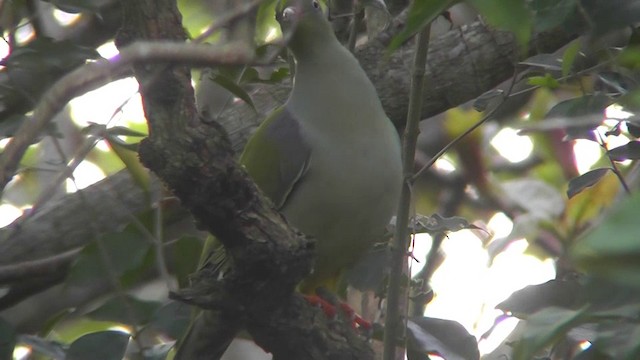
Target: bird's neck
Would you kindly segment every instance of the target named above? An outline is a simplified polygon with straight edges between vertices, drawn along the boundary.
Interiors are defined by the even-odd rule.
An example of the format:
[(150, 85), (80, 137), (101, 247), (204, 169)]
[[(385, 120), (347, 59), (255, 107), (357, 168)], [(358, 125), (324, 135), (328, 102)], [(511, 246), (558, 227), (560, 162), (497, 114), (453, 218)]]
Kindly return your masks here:
[[(291, 95), (290, 104), (297, 104), (295, 111), (303, 112), (312, 107), (308, 102), (309, 96), (313, 96), (313, 101), (326, 104), (324, 111), (322, 122), (314, 125), (328, 127), (362, 126), (360, 122), (365, 121), (375, 122), (374, 114), (384, 114), (374, 87), (352, 54), (337, 41), (334, 36), (333, 41), (326, 41), (318, 42), (312, 47), (308, 45), (303, 53), (295, 52), (297, 62), (295, 79)], [(351, 124), (344, 122), (344, 116), (332, 116), (334, 112), (338, 114), (353, 114)], [(308, 114), (300, 118), (309, 119), (315, 119), (317, 114)], [(334, 124), (334, 119), (341, 122)]]

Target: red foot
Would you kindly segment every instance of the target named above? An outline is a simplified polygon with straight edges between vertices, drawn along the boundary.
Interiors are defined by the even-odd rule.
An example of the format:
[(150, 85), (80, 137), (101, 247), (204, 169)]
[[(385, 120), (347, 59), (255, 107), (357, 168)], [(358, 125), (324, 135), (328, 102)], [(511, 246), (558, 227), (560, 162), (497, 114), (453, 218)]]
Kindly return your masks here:
[[(363, 330), (368, 330), (372, 328), (371, 322), (367, 321), (357, 314), (355, 312), (348, 304), (341, 302), (339, 305), (341, 309), (347, 317), (352, 322), (351, 324), (354, 329), (359, 328)], [(336, 306), (316, 295), (303, 295), (307, 302), (309, 302), (311, 305), (320, 307), (325, 314), (329, 318), (333, 318), (336, 316), (337, 312)]]

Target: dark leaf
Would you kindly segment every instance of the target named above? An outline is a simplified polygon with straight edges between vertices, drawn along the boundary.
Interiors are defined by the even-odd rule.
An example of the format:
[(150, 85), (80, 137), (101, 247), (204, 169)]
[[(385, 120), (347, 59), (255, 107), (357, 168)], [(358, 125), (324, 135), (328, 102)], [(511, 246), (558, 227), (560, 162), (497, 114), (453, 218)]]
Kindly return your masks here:
[(470, 0), (469, 3), (474, 6), (488, 23), (497, 27), (513, 32), (519, 44), (524, 47), (528, 42), (532, 29), (532, 16), (524, 0), (497, 1), (491, 0)]
[(94, 59), (100, 57), (95, 49), (79, 46), (69, 41), (55, 41), (45, 37), (39, 37), (21, 47), (15, 47), (9, 56), (1, 61), (1, 65), (7, 66), (5, 71), (0, 72), (0, 118), (5, 119), (12, 115), (22, 115), (33, 108), (43, 93), (64, 74), (81, 65), (88, 59)]
[(611, 94), (616, 96), (626, 94), (628, 93), (630, 89), (637, 87), (636, 83), (634, 80), (627, 76), (618, 72), (612, 71), (602, 71), (597, 73), (597, 77), (594, 86), (595, 90), (606, 93)]
[(640, 141), (630, 141), (630, 142), (622, 146), (611, 149), (607, 152), (608, 156), (615, 161), (634, 160), (640, 159)]
[(171, 301), (159, 309), (154, 315), (150, 325), (153, 328), (169, 336), (174, 339), (179, 339), (185, 332), (190, 324), (192, 313), (192, 307), (181, 302), (175, 301)]
[(610, 31), (627, 27), (632, 26), (640, 21), (640, 5), (637, 1), (621, 0), (611, 0), (603, 2), (596, 0), (584, 0), (580, 2), (581, 6), (581, 11), (585, 12), (589, 19), (589, 27), (593, 35), (597, 36), (602, 35)]
[(588, 95), (563, 101), (555, 105), (545, 116), (544, 120), (521, 127), (522, 133), (526, 133), (534, 131), (548, 131), (556, 129), (564, 129), (566, 133), (566, 137), (570, 139), (575, 139), (582, 138), (595, 141), (593, 130), (602, 123), (605, 117), (605, 109), (614, 102), (608, 97), (604, 95)]
[(129, 295), (117, 296), (110, 299), (101, 306), (86, 315), (95, 320), (115, 322), (135, 326), (141, 326), (146, 324), (151, 321), (153, 314), (161, 307), (161, 303), (153, 301), (146, 301), (140, 300)]
[(415, 230), (418, 232), (439, 233), (446, 232), (453, 232), (465, 229), (477, 229), (482, 230), (482, 229), (470, 223), (464, 218), (456, 216), (445, 218), (436, 213), (431, 216), (422, 216), (418, 217), (416, 222), (417, 227)]
[[(44, 37), (38, 37), (37, 39), (21, 47), (15, 48), (9, 57), (5, 58), (3, 62), (8, 68), (20, 66), (22, 68), (36, 72), (50, 71), (54, 70), (67, 71), (76, 67), (82, 64), (89, 59), (96, 59), (100, 57), (99, 53), (95, 49), (87, 47), (80, 46), (70, 41), (57, 41)], [(39, 65), (44, 65), (45, 69), (39, 69), (35, 67)]]
[(516, 343), (514, 348), (513, 359), (524, 360), (533, 359), (535, 354), (542, 349), (555, 343), (565, 336), (570, 329), (578, 325), (585, 320), (585, 309), (577, 310), (571, 310), (554, 307), (549, 307), (533, 314), (527, 319), (525, 328), (521, 339)]
[(577, 0), (532, 0), (530, 4), (531, 9), (535, 12), (534, 21), (534, 26), (537, 32), (543, 32), (554, 28), (566, 24), (568, 18), (575, 14), (577, 2)]
[(484, 93), (477, 98), (473, 103), (473, 107), (476, 111), (481, 112), (485, 111), (491, 102), (498, 97), (502, 97), (505, 91), (501, 89), (493, 89)]
[(118, 331), (104, 331), (87, 334), (79, 338), (71, 344), (67, 352), (67, 356), (66, 360), (122, 360), (123, 358), (129, 341), (130, 335), (126, 333)]
[(56, 341), (55, 341), (32, 335), (20, 335), (18, 341), (21, 344), (25, 345), (29, 347), (35, 352), (39, 354), (43, 355), (47, 358), (58, 360), (64, 360), (65, 356), (66, 346)]
[(605, 136), (619, 136), (621, 133), (621, 128), (620, 130), (621, 122), (618, 122), (614, 127), (610, 129), (605, 132)]
[(519, 64), (530, 66), (537, 67), (541, 68), (545, 70), (557, 71), (561, 71), (562, 67), (562, 61), (557, 55), (553, 54), (538, 54), (524, 60)]
[(605, 322), (601, 322), (597, 324), (596, 333), (596, 337), (591, 345), (601, 353), (607, 355), (610, 359), (629, 360), (634, 360), (640, 358), (640, 326), (633, 323), (617, 322), (613, 323)]
[(242, 100), (247, 104), (256, 112), (258, 112), (250, 96), (244, 89), (229, 78), (223, 75), (219, 74), (211, 74), (211, 80), (221, 86), (232, 94), (238, 98)]
[[(475, 337), (469, 334), (465, 328), (457, 322), (449, 320), (424, 317), (415, 317), (407, 322), (408, 340), (408, 351), (419, 355), (426, 355), (430, 353), (436, 354), (448, 360), (477, 360), (480, 358), (477, 343)], [(418, 358), (418, 356), (412, 356), (412, 358)]]
[(174, 264), (175, 268), (175, 272), (180, 288), (183, 288), (189, 285), (189, 276), (197, 269), (203, 246), (203, 241), (193, 236), (183, 236), (175, 242), (175, 253), (180, 255), (175, 257)]
[(640, 125), (630, 122), (626, 122), (627, 128), (630, 135), (636, 138), (640, 138)]
[(5, 319), (0, 318), (0, 360), (12, 360), (14, 348), (16, 344), (16, 336), (15, 331), (11, 325), (4, 320)]
[(70, 13), (77, 13), (86, 11), (91, 12), (98, 12), (102, 8), (107, 5), (113, 2), (113, 0), (43, 0), (51, 3), (57, 7), (61, 10)]
[(150, 243), (133, 226), (129, 226), (123, 232), (106, 234), (88, 245), (84, 248), (75, 262), (71, 267), (66, 282), (73, 284), (81, 285), (93, 282), (98, 278), (103, 278), (112, 274), (119, 276), (124, 275), (127, 271), (138, 268), (145, 260), (152, 247)]
[(495, 306), (496, 308), (503, 311), (512, 313), (516, 317), (523, 318), (544, 308), (554, 306), (554, 307), (571, 308), (580, 302), (582, 298), (582, 286), (577, 279), (560, 280), (554, 279), (545, 283), (537, 285), (531, 285), (515, 292), (507, 299)]
[(564, 117), (576, 117), (594, 114), (603, 115), (606, 108), (614, 102), (609, 97), (602, 95), (588, 95), (563, 101), (555, 105), (545, 116), (545, 118)]
[(8, 138), (14, 135), (17, 130), (22, 124), (26, 118), (26, 116), (21, 114), (14, 114), (5, 118), (0, 121), (0, 139)]
[(144, 137), (148, 135), (138, 131), (137, 131), (127, 127), (119, 126), (113, 126), (115, 127), (107, 128), (106, 130), (107, 134), (114, 136), (121, 136), (140, 137)]
[(568, 186), (567, 192), (567, 196), (569, 199), (571, 198), (585, 189), (594, 185), (605, 175), (611, 170), (608, 168), (599, 168), (590, 171), (570, 180)]
[(411, 37), (420, 31), (425, 26), (430, 23), (451, 6), (457, 2), (456, 0), (434, 0), (430, 1), (412, 1), (404, 30), (402, 31), (394, 37), (388, 47), (388, 51), (391, 52), (398, 48)]

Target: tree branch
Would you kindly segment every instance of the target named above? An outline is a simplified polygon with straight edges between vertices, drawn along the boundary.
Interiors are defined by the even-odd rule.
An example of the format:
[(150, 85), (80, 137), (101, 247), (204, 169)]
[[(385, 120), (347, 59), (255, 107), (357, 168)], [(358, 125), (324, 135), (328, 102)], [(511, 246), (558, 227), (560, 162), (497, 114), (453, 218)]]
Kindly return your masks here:
[[(317, 310), (304, 303), (299, 295), (293, 296), (294, 288), (310, 270), (313, 243), (292, 230), (281, 215), (272, 208), (236, 161), (225, 131), (214, 123), (200, 121), (196, 109), (189, 69), (185, 67), (143, 64), (134, 66), (134, 72), (140, 84), (144, 108), (151, 135), (140, 144), (139, 153), (142, 162), (161, 178), (192, 213), (199, 225), (214, 234), (224, 245), (233, 265), (221, 281), (205, 267), (191, 290), (182, 293), (183, 297), (201, 306), (233, 314), (212, 325), (220, 329), (246, 327), (259, 345), (273, 353), (276, 358), (333, 359), (357, 359), (371, 356), (371, 351), (358, 354), (352, 350), (357, 342), (367, 344), (362, 339), (344, 336), (354, 331), (345, 326), (347, 333), (328, 332), (328, 327), (318, 327), (319, 323), (329, 323), (325, 316), (318, 316)], [(116, 40), (119, 47), (136, 39), (168, 39), (181, 42), (185, 37), (175, 0), (140, 0), (136, 1), (123, 1), (124, 17), (123, 28)], [(210, 339), (214, 343), (226, 339)]]
[(247, 64), (251, 59), (251, 54), (247, 53), (246, 48), (239, 46), (228, 46), (214, 47), (207, 45), (202, 45), (171, 42), (157, 42), (153, 43), (135, 43), (121, 49), (120, 54), (112, 59), (97, 61), (81, 67), (65, 76), (43, 95), (34, 111), (31, 121), (25, 121), (7, 145), (0, 158), (0, 190), (3, 191), (7, 183), (13, 178), (19, 163), (27, 148), (41, 132), (57, 113), (73, 98), (95, 89), (114, 80), (129, 75), (130, 67), (133, 63), (141, 61), (174, 62), (207, 65)]

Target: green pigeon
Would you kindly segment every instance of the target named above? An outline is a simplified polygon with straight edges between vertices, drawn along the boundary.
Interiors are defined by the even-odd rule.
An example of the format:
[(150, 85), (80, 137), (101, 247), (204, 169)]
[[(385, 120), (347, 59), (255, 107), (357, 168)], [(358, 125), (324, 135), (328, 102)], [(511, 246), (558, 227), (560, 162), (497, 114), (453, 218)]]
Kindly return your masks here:
[[(316, 255), (312, 273), (298, 286), (301, 292), (312, 295), (319, 286), (335, 292), (340, 277), (369, 250), (375, 241), (381, 239), (398, 203), (402, 180), (400, 141), (396, 130), (384, 111), (374, 87), (356, 59), (336, 38), (324, 8), (318, 0), (288, 0), (279, 4), (277, 17), (284, 34), (290, 34), (288, 46), (295, 60), (295, 76), (290, 97), (283, 106), (275, 110), (258, 128), (248, 142), (239, 160), (256, 184), (293, 226), (316, 241)], [(198, 358), (195, 351), (181, 358)], [(188, 338), (182, 347), (190, 343)]]

